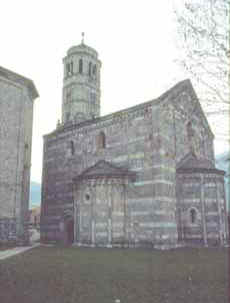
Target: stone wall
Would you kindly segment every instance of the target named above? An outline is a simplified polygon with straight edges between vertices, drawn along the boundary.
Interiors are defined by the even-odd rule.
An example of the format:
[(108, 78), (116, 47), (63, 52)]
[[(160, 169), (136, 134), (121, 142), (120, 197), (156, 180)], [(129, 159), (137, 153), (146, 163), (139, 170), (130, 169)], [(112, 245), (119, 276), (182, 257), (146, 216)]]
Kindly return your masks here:
[(224, 191), (224, 184), (223, 175), (216, 173), (202, 172), (204, 173), (187, 173), (179, 174), (177, 178), (178, 206), (178, 210), (179, 222), (178, 227), (180, 234), (180, 239), (188, 243), (197, 243), (206, 245), (210, 244), (217, 245), (226, 243), (228, 237), (227, 226), (226, 207)]
[(16, 227), (17, 235), (23, 234), (24, 230), (24, 222), (28, 211), (29, 197), (29, 192), (31, 157), (32, 131), (33, 111), (33, 99), (38, 96), (36, 91), (31, 81), (10, 71), (4, 69), (0, 67), (0, 152), (0, 218), (8, 219), (15, 218), (17, 221)]
[[(175, 215), (174, 214), (175, 202), (175, 192), (173, 183), (174, 177), (168, 180), (168, 176), (165, 172), (167, 168), (162, 151), (162, 139), (163, 135), (160, 131), (161, 122), (158, 116), (161, 109), (158, 103), (154, 104), (150, 103), (127, 110), (91, 122), (87, 124), (61, 128), (44, 138), (44, 153), (42, 203), (43, 236), (53, 240), (58, 231), (58, 222), (65, 208), (73, 208), (72, 179), (86, 169), (102, 159), (120, 166), (136, 171), (138, 179), (128, 189), (127, 198), (131, 216), (131, 225), (135, 227), (136, 238), (141, 242), (166, 241), (177, 242)], [(97, 139), (102, 131), (106, 137), (106, 148), (97, 148)], [(175, 169), (169, 169), (171, 175), (175, 175)], [(174, 201), (171, 203), (173, 194)]]
[(15, 241), (17, 238), (17, 220), (14, 218), (0, 218), (0, 243), (8, 242), (11, 241)]
[(21, 175), (23, 168), (23, 155), (22, 151), (23, 147), (22, 135), (23, 104), (22, 101), (23, 89), (3, 79), (0, 79), (0, 91), (1, 95), (0, 112), (1, 129), (0, 150), (0, 165), (1, 169), (0, 174), (0, 213), (1, 217), (14, 217), (20, 213), (21, 201)]
[(88, 181), (83, 181), (76, 185), (75, 196), (75, 242), (79, 244), (79, 245), (84, 244), (108, 246), (119, 244), (127, 243), (127, 215), (125, 210), (127, 201), (125, 195), (125, 182), (121, 179), (102, 178)]

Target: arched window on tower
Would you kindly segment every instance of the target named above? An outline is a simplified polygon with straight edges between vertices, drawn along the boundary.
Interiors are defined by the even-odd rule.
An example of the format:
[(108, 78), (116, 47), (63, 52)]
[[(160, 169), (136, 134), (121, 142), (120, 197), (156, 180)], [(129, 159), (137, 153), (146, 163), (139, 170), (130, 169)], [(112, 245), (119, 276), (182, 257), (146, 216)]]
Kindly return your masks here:
[(81, 59), (79, 59), (79, 73), (81, 73), (82, 75), (83, 71), (83, 60)]
[(100, 132), (97, 138), (97, 149), (105, 149), (106, 147), (106, 138), (104, 132)]
[(92, 73), (92, 62), (89, 63), (88, 75), (91, 77)]
[(67, 103), (71, 102), (72, 96), (72, 94), (70, 90), (69, 89), (66, 93), (66, 101)]
[(190, 220), (192, 224), (196, 223), (197, 217), (197, 213), (195, 209), (193, 207), (190, 211)]
[(70, 66), (70, 71), (72, 75), (73, 73), (73, 61), (71, 61)]
[(94, 76), (96, 76), (97, 69), (96, 64), (93, 66), (93, 71), (92, 71)]
[(70, 70), (70, 64), (68, 62), (66, 65), (66, 75), (69, 76)]

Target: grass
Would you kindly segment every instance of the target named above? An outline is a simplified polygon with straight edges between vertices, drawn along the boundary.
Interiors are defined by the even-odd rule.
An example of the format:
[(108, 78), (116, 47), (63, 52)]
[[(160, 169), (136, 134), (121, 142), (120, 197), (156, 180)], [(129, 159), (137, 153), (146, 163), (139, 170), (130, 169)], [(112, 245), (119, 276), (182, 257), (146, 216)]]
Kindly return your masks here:
[(5, 303), (60, 303), (114, 303), (116, 298), (120, 299), (121, 303), (178, 303), (182, 302), (191, 303), (228, 303), (228, 249), (184, 249), (165, 251), (157, 251), (137, 249), (68, 248), (48, 247), (39, 247), (5, 260), (0, 261), (0, 302)]

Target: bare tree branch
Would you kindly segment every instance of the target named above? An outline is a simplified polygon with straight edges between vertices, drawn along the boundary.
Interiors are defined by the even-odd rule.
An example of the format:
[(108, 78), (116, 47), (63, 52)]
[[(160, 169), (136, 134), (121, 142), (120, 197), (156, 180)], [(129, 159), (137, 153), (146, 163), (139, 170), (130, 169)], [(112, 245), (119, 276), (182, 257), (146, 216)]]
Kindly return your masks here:
[[(178, 47), (183, 50), (181, 58), (177, 61), (190, 76), (193, 81), (196, 85), (196, 89), (204, 106), (207, 110), (208, 117), (215, 117), (215, 115), (220, 115), (222, 120), (224, 115), (226, 119), (229, 119), (230, 101), (229, 95), (230, 83), (230, 39), (230, 18), (230, 0), (207, 0), (203, 1), (197, 0), (183, 0), (183, 6), (176, 7), (175, 14), (178, 26), (178, 34), (177, 41), (179, 41)], [(226, 138), (230, 138), (229, 130), (225, 130)], [(217, 134), (220, 133), (217, 128)], [(214, 126), (218, 128), (219, 125)], [(221, 137), (223, 138), (223, 133)]]

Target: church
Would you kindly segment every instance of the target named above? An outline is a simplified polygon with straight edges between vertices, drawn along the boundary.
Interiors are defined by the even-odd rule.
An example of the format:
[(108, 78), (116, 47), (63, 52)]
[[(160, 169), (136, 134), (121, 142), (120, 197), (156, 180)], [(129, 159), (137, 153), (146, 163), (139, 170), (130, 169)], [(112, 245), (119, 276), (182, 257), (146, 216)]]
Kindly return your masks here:
[(224, 245), (228, 239), (224, 177), (224, 171), (215, 168), (214, 150), (213, 143), (214, 137), (190, 80), (180, 82), (156, 99), (104, 116), (100, 116), (100, 75), (101, 63), (97, 51), (85, 44), (83, 39), (80, 44), (69, 49), (63, 61), (64, 71), (62, 109), (62, 118), (54, 131), (44, 136), (41, 219), (41, 242), (46, 243), (62, 243), (80, 246), (129, 247), (140, 247), (163, 248), (191, 245)]

